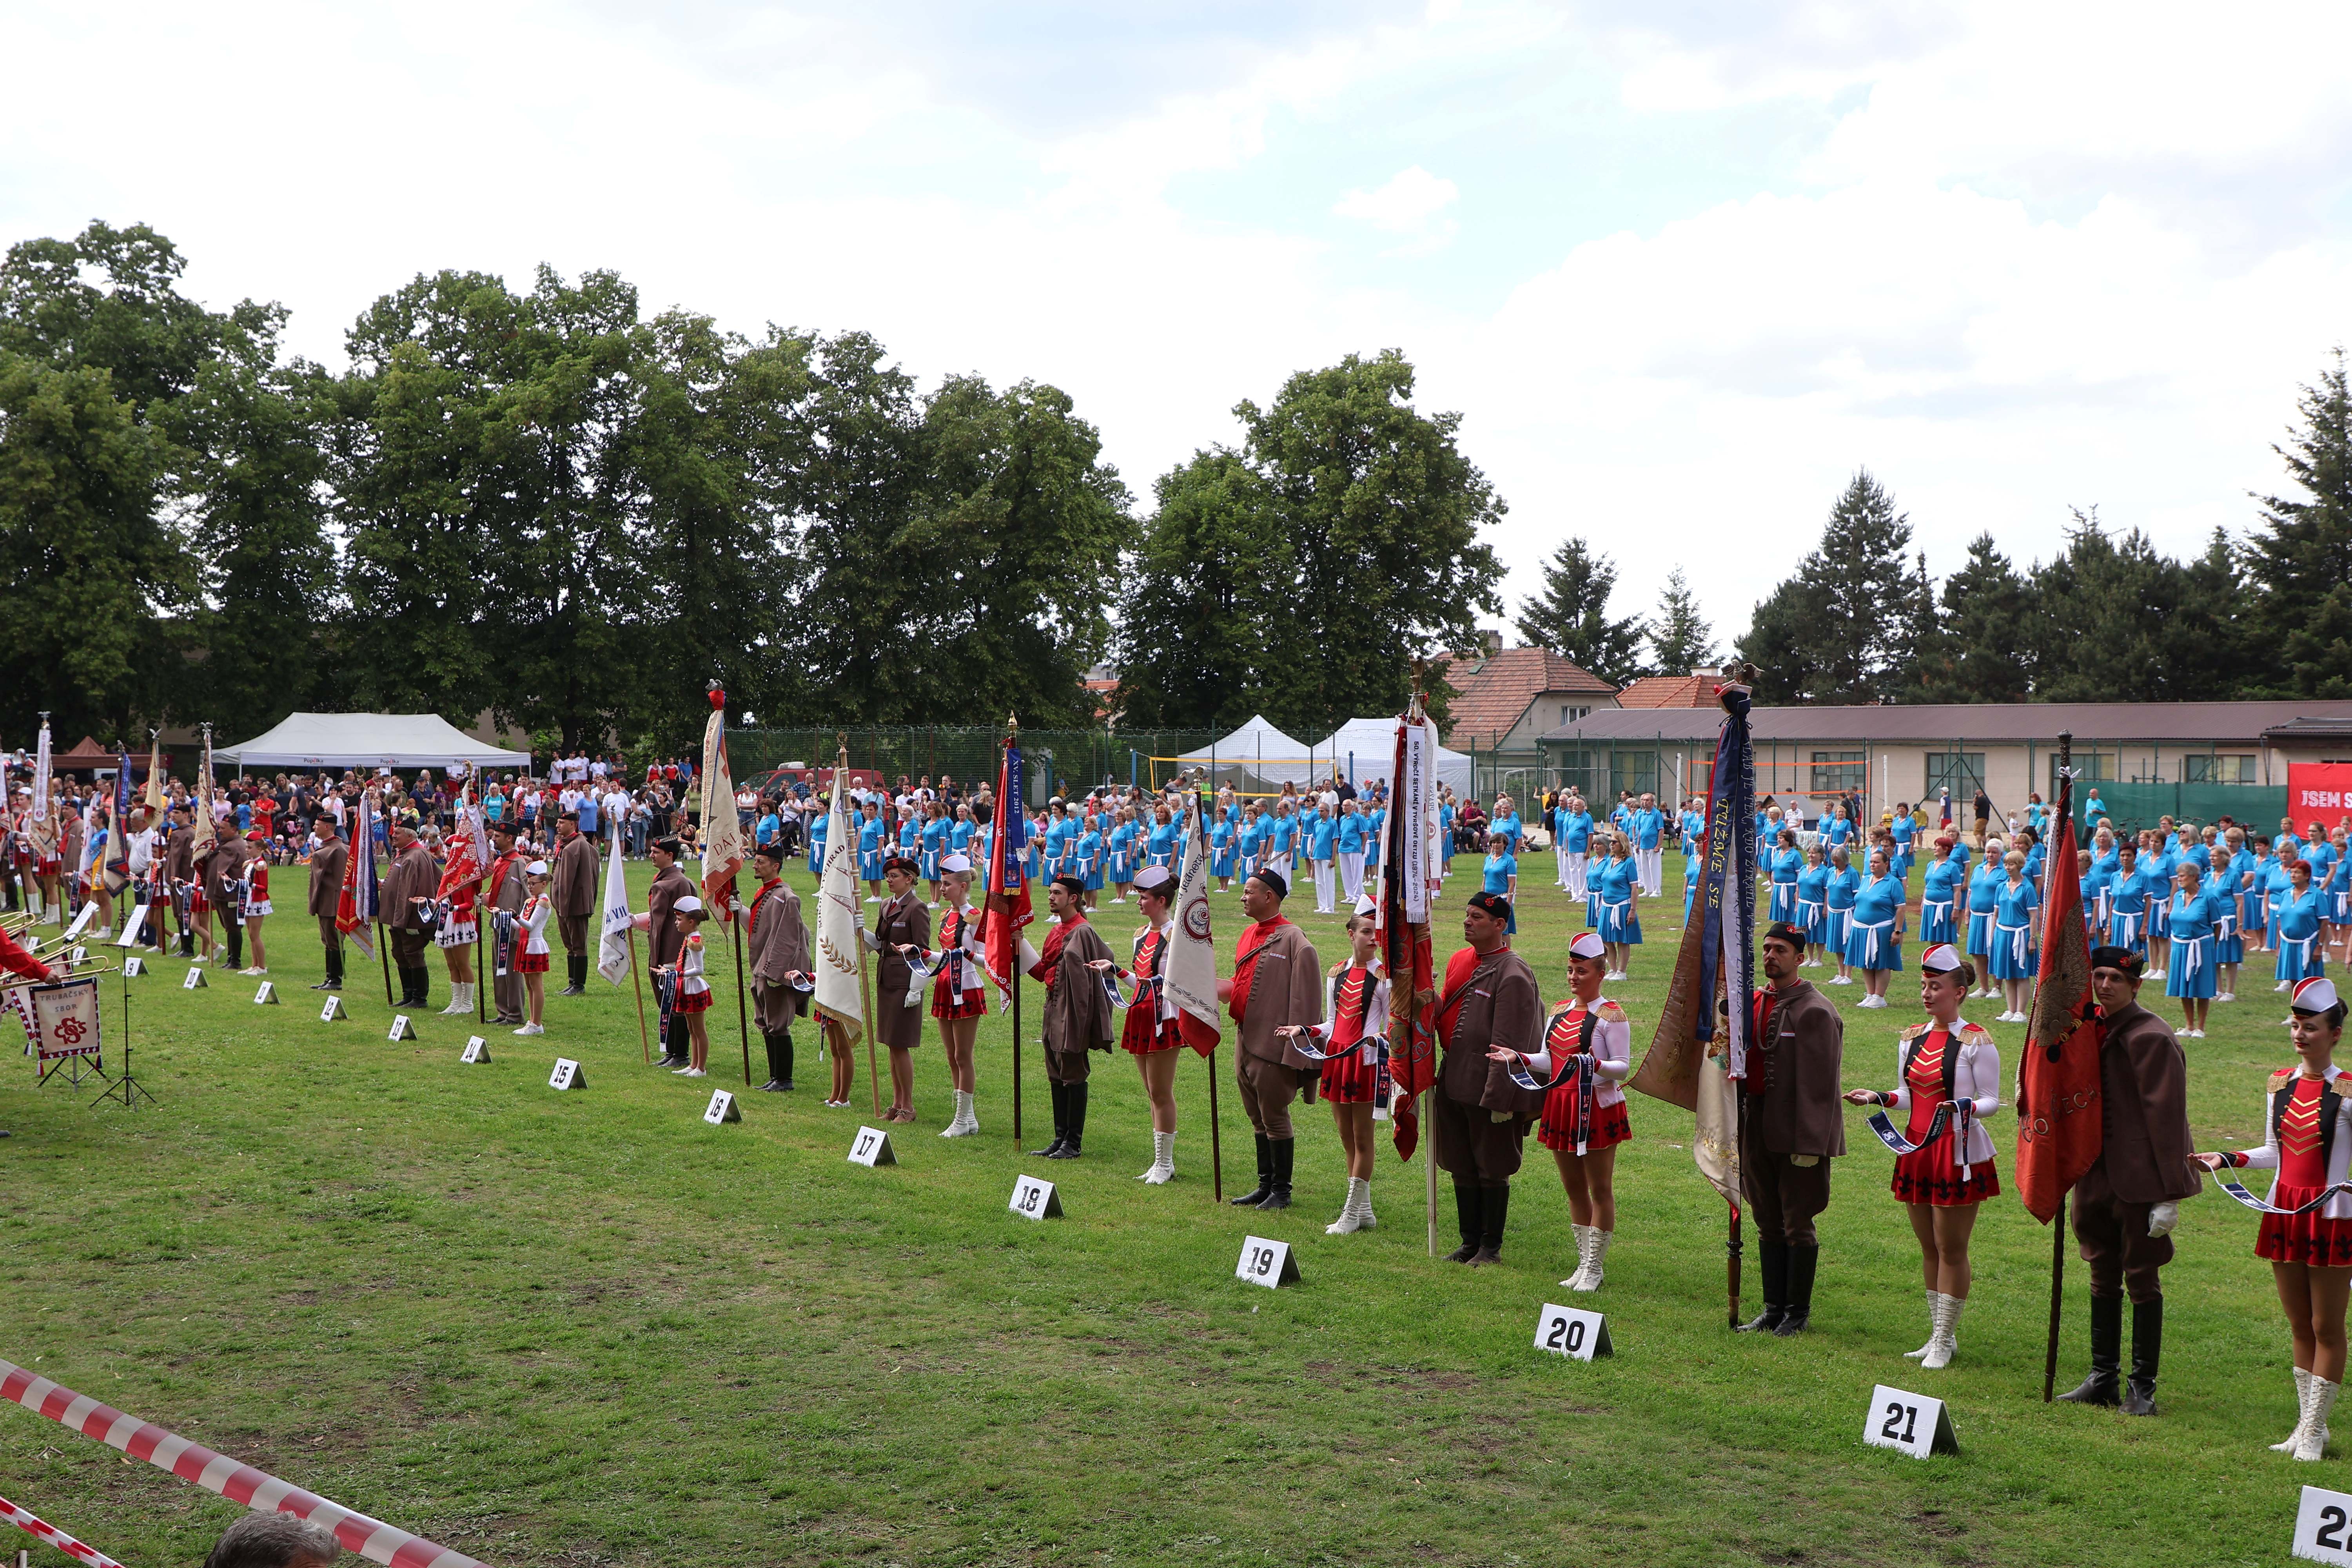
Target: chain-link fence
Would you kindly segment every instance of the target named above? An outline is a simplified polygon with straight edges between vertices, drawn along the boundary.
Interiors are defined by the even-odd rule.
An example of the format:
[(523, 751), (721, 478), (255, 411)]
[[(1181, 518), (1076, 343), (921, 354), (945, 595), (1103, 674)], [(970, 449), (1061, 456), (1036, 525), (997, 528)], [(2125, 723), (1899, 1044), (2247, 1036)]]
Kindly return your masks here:
[[(781, 765), (832, 766), (845, 743), (852, 769), (873, 770), (889, 781), (951, 778), (961, 784), (995, 781), (1003, 731), (996, 727), (937, 725), (834, 728), (741, 728), (729, 731), (730, 761), (738, 779), (753, 779)], [(1213, 731), (1024, 730), (1020, 732), (1032, 805), (1041, 804), (1061, 790), (1110, 783), (1150, 784), (1148, 759), (1205, 747), (1219, 735)]]

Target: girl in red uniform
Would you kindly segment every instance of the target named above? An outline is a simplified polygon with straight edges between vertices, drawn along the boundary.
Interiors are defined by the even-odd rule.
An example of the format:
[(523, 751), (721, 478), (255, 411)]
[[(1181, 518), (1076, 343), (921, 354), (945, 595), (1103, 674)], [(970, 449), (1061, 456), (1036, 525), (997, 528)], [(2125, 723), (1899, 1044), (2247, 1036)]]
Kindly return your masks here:
[(1343, 1211), (1326, 1234), (1341, 1235), (1377, 1228), (1369, 1192), (1374, 1163), (1374, 1110), (1382, 1100), (1390, 989), (1380, 961), (1377, 922), (1365, 900), (1345, 927), (1352, 946), (1349, 959), (1332, 967), (1327, 978), (1324, 1024), (1288, 1028), (1302, 1054), (1323, 1056), (1318, 1089), (1329, 1102), (1346, 1159), (1349, 1184)]
[(2310, 1462), (2322, 1458), (2328, 1438), (2328, 1420), (2345, 1373), (2347, 1301), (2352, 1291), (2352, 1195), (2334, 1189), (2346, 1181), (2352, 1154), (2352, 1099), (2342, 1093), (2341, 1070), (2331, 1062), (2347, 1011), (2330, 979), (2312, 976), (2300, 982), (2293, 994), (2290, 1030), (2301, 1066), (2272, 1075), (2265, 1094), (2266, 1141), (2260, 1148), (2192, 1155), (2214, 1172), (2231, 1167), (2275, 1170), (2254, 1250), (2270, 1262), (2292, 1337), (2300, 1415), (2295, 1430), (2273, 1449)]
[(519, 916), (524, 940), (513, 961), (514, 972), (524, 979), (527, 995), (528, 1021), (513, 1032), (519, 1036), (543, 1036), (544, 977), (549, 971), (550, 949), (545, 931), (554, 911), (550, 891), (551, 881), (550, 868), (545, 860), (532, 860), (524, 868), (528, 896)]
[(704, 1078), (709, 1047), (707, 1025), (703, 1015), (712, 1005), (712, 993), (705, 978), (703, 942), (698, 931), (705, 916), (705, 907), (699, 898), (690, 895), (679, 899), (674, 907), (674, 921), (685, 938), (676, 970), (677, 987), (672, 1009), (686, 1018), (690, 1044), (689, 1066), (674, 1071), (677, 1076)]
[(247, 833), (248, 858), (240, 871), (238, 895), (242, 921), (252, 947), (252, 965), (240, 973), (247, 976), (266, 976), (268, 973), (262, 933), (263, 920), (272, 912), (268, 884), (268, 864), (261, 849), (266, 837), (258, 828)]
[[(2000, 1067), (1998, 1048), (1989, 1032), (1958, 1017), (1959, 1005), (1978, 981), (1975, 970), (1949, 943), (1937, 943), (1921, 953), (1921, 1002), (1930, 1019), (1904, 1032), (1898, 1043), (1898, 1087), (1891, 1092), (1858, 1089), (1843, 1096), (1849, 1103), (1904, 1109), (1910, 1112), (1904, 1140), (1918, 1147), (1898, 1157), (1892, 1181), (1892, 1193), (1906, 1205), (1921, 1248), (1932, 1333), (1926, 1345), (1905, 1354), (1932, 1370), (1948, 1366), (1957, 1349), (1957, 1324), (1970, 1287), (1969, 1242), (1979, 1203), (2000, 1193), (1993, 1145), (1979, 1120), (2000, 1108)], [(1965, 1153), (1955, 1138), (1965, 1129)]]
[(1547, 1091), (1537, 1141), (1553, 1152), (1570, 1204), (1580, 1267), (1560, 1284), (1574, 1291), (1593, 1291), (1601, 1287), (1616, 1217), (1613, 1186), (1615, 1146), (1630, 1138), (1630, 1122), (1622, 1085), (1632, 1070), (1630, 1021), (1620, 1006), (1600, 994), (1609, 972), (1609, 947), (1596, 931), (1584, 931), (1571, 941), (1569, 973), (1573, 998), (1555, 1005), (1547, 1022), (1540, 1050), (1525, 1056), (1506, 1047), (1493, 1047), (1488, 1055), (1498, 1061), (1519, 1058)]
[[(1136, 1058), (1150, 1107), (1154, 1153), (1152, 1164), (1137, 1178), (1150, 1184), (1163, 1184), (1174, 1175), (1172, 1160), (1177, 1124), (1174, 1077), (1182, 1041), (1177, 1006), (1167, 994), (1162, 980), (1169, 952), (1171, 902), (1180, 886), (1167, 866), (1145, 865), (1131, 879), (1143, 923), (1136, 934), (1129, 967), (1117, 971), (1133, 988), (1132, 1000), (1124, 1016), (1120, 1045)], [(1095, 960), (1094, 968), (1106, 971), (1114, 967), (1109, 960)]]
[(943, 910), (936, 932), (941, 948), (921, 954), (921, 963), (934, 973), (930, 1011), (939, 1026), (957, 1105), (953, 1118), (940, 1136), (957, 1139), (980, 1132), (973, 1108), (976, 1084), (973, 1053), (977, 1025), (986, 1013), (982, 943), (976, 912), (968, 902), (972, 864), (965, 855), (950, 854), (937, 861)]

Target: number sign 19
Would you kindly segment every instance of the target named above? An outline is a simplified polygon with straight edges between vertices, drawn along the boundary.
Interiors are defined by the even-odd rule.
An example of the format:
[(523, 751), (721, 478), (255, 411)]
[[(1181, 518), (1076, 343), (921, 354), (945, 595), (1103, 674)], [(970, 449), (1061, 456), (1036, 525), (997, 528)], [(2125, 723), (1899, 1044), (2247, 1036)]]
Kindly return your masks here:
[(579, 1062), (571, 1058), (558, 1058), (548, 1083), (551, 1089), (558, 1090), (572, 1090), (585, 1088), (584, 1073)]
[(1300, 1282), (1301, 1275), (1287, 1243), (1255, 1236), (1246, 1236), (1235, 1270), (1235, 1278), (1271, 1289)]
[(1064, 1216), (1055, 1184), (1022, 1173), (1017, 1178), (1008, 1206), (1013, 1213), (1033, 1221)]
[(1926, 1459), (1933, 1453), (1958, 1454), (1958, 1447), (1946, 1406), (1940, 1400), (1882, 1385), (1874, 1386), (1863, 1436), (1866, 1444), (1893, 1448), (1916, 1458)]
[(1572, 1359), (1586, 1361), (1613, 1353), (1603, 1314), (1546, 1302), (1540, 1310), (1534, 1348)]
[(847, 1157), (848, 1162), (868, 1167), (896, 1164), (895, 1155), (887, 1131), (861, 1125), (857, 1131)]
[(2292, 1549), (2294, 1556), (2345, 1568), (2352, 1568), (2352, 1495), (2306, 1485), (2302, 1489)]
[(122, 968), (122, 972), (126, 978), (143, 977), (147, 973), (143, 958), (134, 954), (125, 958)]
[(260, 983), (254, 999), (255, 1005), (280, 1005), (276, 994), (273, 981), (265, 980)]

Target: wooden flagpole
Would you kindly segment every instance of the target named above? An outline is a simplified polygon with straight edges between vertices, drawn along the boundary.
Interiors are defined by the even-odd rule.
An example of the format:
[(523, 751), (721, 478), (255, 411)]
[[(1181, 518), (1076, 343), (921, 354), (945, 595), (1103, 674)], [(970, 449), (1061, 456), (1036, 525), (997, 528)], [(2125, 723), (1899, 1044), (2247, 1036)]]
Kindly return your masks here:
[(1218, 1068), (1217, 1054), (1213, 1047), (1205, 1059), (1208, 1067), (1209, 1094), (1212, 1124), (1213, 1152), (1213, 1202), (1222, 1203), (1221, 1117), (1218, 1096)]
[[(1020, 954), (1021, 936), (1017, 929), (1012, 932), (1007, 966), (1010, 973), (1013, 1032), (1013, 1134), (1016, 1148), (1022, 1142), (1022, 1054), (1024, 1036), (1021, 1001), (1023, 971)], [(995, 805), (993, 831), (991, 840), (991, 872), (997, 849), (1009, 829), (1010, 812), (1007, 802), (1000, 799)], [(1008, 714), (1008, 735), (1003, 744), (1008, 749), (1017, 742), (1017, 716)], [(1009, 901), (1001, 887), (994, 892), (1000, 908), (991, 912), (1009, 918)], [(1009, 844), (1004, 847), (1007, 868), (1014, 864)], [(1000, 781), (1009, 777), (1007, 771), (1000, 767)]]
[[(2063, 1310), (2063, 1286), (2066, 1223), (2069, 1192), (2062, 1190), (2052, 1225), (2053, 1241), (2050, 1301), (2048, 1317), (2043, 1398), (2046, 1404), (2053, 1400)], [(2057, 811), (2062, 820), (2072, 821), (2071, 731), (2062, 731), (2059, 738), (2059, 784)], [(2051, 1026), (2045, 1017), (2042, 1026), (2045, 1030)]]
[(870, 980), (870, 955), (865, 936), (862, 931), (859, 939), (861, 1000), (865, 1019), (864, 1031), (869, 1061), (869, 1082), (876, 1116), (880, 1115), (877, 1061), (875, 1042), (875, 1016)]
[(743, 944), (741, 931), (738, 929), (730, 931), (730, 945), (734, 948), (739, 1006), (739, 1018), (741, 1027), (744, 1081), (748, 1088), (751, 1083), (751, 1061), (748, 1047), (748, 1007), (745, 998)]
[(641, 1037), (641, 1051), (646, 1066), (651, 1066), (649, 1041), (643, 993), (641, 973), (638, 966), (635, 943), (635, 927), (633, 920), (627, 931), (632, 980), (635, 994), (636, 1009)]

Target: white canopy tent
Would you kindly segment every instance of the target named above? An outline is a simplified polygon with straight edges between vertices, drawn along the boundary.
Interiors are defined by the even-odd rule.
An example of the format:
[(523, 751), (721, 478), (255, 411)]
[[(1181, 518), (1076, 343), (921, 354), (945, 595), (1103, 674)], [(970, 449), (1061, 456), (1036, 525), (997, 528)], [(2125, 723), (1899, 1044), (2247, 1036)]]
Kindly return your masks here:
[(1188, 764), (1211, 764), (1221, 782), (1232, 782), (1223, 776), (1235, 771), (1276, 787), (1285, 783), (1304, 785), (1319, 774), (1329, 773), (1328, 751), (1319, 753), (1280, 730), (1260, 714), (1207, 746), (1184, 752), (1177, 760)]
[[(1319, 755), (1329, 760), (1322, 770), (1327, 776), (1334, 768), (1360, 787), (1370, 783), (1391, 784), (1397, 721), (1392, 718), (1353, 719), (1314, 747)], [(1468, 754), (1439, 747), (1437, 753), (1437, 782), (1452, 789), (1458, 798), (1467, 798), (1472, 791), (1473, 761)]]
[(215, 762), (245, 768), (351, 769), (384, 767), (447, 770), (460, 762), (476, 768), (528, 767), (530, 754), (499, 748), (465, 734), (436, 714), (323, 713), (294, 712), (265, 734), (236, 746), (215, 748)]

